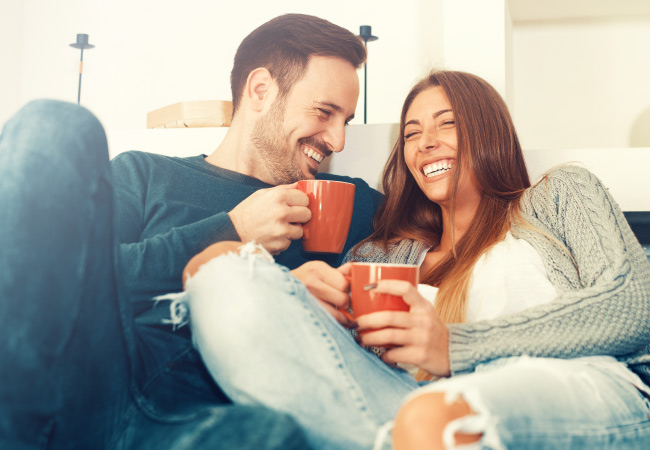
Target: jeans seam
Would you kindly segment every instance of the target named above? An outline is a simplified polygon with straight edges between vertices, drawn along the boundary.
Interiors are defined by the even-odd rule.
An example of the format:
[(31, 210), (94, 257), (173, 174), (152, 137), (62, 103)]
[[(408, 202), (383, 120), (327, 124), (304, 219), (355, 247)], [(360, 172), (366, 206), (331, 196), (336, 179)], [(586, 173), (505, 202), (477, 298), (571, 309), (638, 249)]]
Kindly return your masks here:
[[(337, 367), (342, 372), (347, 385), (347, 391), (351, 393), (359, 410), (374, 426), (378, 423), (377, 418), (373, 416), (363, 393), (354, 382), (354, 379), (346, 368), (339, 348), (335, 341), (328, 334), (318, 318), (307, 304), (307, 302), (312, 300), (312, 296), (308, 291), (305, 285), (292, 275), (287, 268), (281, 267), (282, 271), (285, 273), (286, 279), (290, 286), (289, 292), (293, 296), (301, 300), (302, 307), (306, 311), (312, 322), (320, 334), (320, 338), (324, 338), (325, 342), (329, 347), (329, 351), (333, 356)], [(307, 295), (300, 295), (299, 290), (304, 292)]]

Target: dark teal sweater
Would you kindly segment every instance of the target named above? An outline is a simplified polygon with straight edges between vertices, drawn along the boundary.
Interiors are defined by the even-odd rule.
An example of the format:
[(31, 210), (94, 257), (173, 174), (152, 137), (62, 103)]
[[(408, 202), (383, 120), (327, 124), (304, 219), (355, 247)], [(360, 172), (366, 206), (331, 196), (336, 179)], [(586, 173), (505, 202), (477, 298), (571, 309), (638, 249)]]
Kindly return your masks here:
[[(271, 187), (258, 179), (220, 168), (205, 162), (204, 156), (182, 158), (132, 151), (118, 155), (112, 161), (115, 191), (116, 229), (122, 266), (120, 273), (129, 289), (136, 316), (152, 311), (152, 297), (182, 290), (181, 272), (189, 259), (214, 242), (240, 239), (227, 213), (256, 190)], [(354, 183), (356, 187), (354, 213), (346, 245), (341, 255), (320, 255), (303, 253), (300, 241), (294, 241), (288, 249), (275, 257), (278, 263), (292, 269), (310, 260), (319, 259), (337, 267), (348, 250), (371, 233), (373, 216), (381, 200), (381, 194), (370, 187), (361, 179), (319, 173), (318, 178), (334, 179)]]

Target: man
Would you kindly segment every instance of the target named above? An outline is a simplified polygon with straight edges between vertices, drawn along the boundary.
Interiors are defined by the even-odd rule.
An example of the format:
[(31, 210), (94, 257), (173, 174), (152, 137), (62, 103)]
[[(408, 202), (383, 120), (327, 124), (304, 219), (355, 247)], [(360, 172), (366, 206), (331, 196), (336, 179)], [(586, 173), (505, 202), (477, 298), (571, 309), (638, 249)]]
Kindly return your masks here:
[[(0, 448), (24, 449), (41, 448), (305, 448), (305, 437), (290, 417), (258, 407), (232, 406), (205, 370), (185, 328), (175, 330), (167, 324), (167, 305), (152, 309), (156, 295), (181, 290), (181, 270), (191, 257), (216, 241), (255, 239), (276, 255), (279, 262), (296, 269), (315, 290), (324, 285), (325, 301), (332, 271), (299, 250), (300, 223), (309, 219), (305, 196), (290, 182), (314, 176), (320, 159), (343, 148), (343, 127), (354, 111), (358, 89), (355, 70), (365, 59), (363, 47), (352, 34), (323, 20), (307, 16), (287, 15), (261, 26), (245, 39), (237, 53), (233, 75), (234, 119), (225, 141), (209, 158), (167, 158), (141, 153), (127, 153), (108, 165), (106, 139), (100, 124), (89, 112), (76, 106), (52, 101), (31, 102), (8, 122), (0, 138), (0, 273), (0, 343)], [(357, 208), (346, 248), (367, 235), (379, 195), (357, 180)], [(333, 44), (358, 56), (353, 63), (328, 49)], [(256, 58), (278, 55), (276, 65)], [(281, 50), (281, 37), (287, 35), (292, 43)], [(341, 257), (330, 257), (328, 261), (336, 265)], [(113, 218), (113, 189), (115, 194), (115, 222)]]
[(325, 158), (344, 147), (344, 126), (354, 115), (359, 89), (356, 70), (365, 60), (365, 49), (359, 39), (348, 31), (321, 19), (309, 16), (290, 14), (268, 21), (244, 39), (237, 51), (231, 75), (233, 121), (223, 141), (209, 157), (173, 158), (137, 152), (120, 153), (112, 162), (116, 188), (117, 226), (121, 254), (127, 266), (124, 271), (140, 323), (159, 324), (168, 314), (162, 301), (152, 312), (152, 297), (182, 290), (180, 274), (190, 258), (213, 243), (227, 240), (256, 241), (276, 256), (276, 261), (292, 269), (317, 258), (337, 267), (350, 247), (370, 234), (372, 218), (379, 202), (379, 195), (360, 180), (345, 179), (356, 184), (355, 212), (344, 252), (339, 255), (311, 255), (303, 252), (299, 240), (303, 233), (300, 225), (309, 219), (307, 196), (290, 183), (315, 176), (319, 165)]

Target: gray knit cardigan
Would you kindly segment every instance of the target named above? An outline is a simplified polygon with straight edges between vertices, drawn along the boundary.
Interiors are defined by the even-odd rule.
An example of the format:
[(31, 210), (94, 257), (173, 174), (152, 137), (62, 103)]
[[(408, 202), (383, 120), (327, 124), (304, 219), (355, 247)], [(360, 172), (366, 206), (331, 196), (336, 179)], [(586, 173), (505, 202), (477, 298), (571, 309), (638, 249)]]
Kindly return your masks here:
[[(513, 224), (511, 230), (514, 236), (524, 239), (538, 251), (543, 260), (550, 280), (559, 294), (554, 301), (514, 314), (485, 321), (449, 325), (449, 354), (452, 374), (472, 372), (478, 364), (498, 358), (525, 354), (538, 357), (569, 358), (594, 355), (610, 355), (625, 363), (650, 386), (650, 265), (644, 252), (615, 201), (597, 177), (585, 169), (574, 166), (564, 166), (549, 173), (547, 180), (528, 190), (521, 199), (521, 207), (525, 219), (536, 228), (550, 234), (564, 245), (564, 249), (539, 233)], [(352, 250), (346, 256), (346, 260), (416, 264), (427, 246), (420, 242), (404, 240), (390, 248), (388, 253), (372, 243), (365, 243), (355, 255)], [(566, 249), (570, 251), (576, 263), (567, 255)]]

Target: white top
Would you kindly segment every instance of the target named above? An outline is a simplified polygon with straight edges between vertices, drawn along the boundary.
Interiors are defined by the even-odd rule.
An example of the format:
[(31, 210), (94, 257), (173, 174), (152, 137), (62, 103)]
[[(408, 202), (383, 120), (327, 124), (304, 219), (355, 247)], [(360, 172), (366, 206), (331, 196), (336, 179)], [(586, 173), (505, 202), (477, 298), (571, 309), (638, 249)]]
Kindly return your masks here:
[[(475, 266), (470, 281), (468, 296), (467, 322), (476, 322), (519, 312), (532, 307), (553, 301), (557, 294), (547, 275), (541, 256), (526, 240), (516, 238), (508, 231), (504, 240), (496, 244), (479, 258)], [(629, 370), (626, 365), (609, 356), (576, 357), (587, 364), (598, 366), (628, 381), (644, 392), (650, 395), (650, 390), (635, 373)], [(427, 285), (420, 284), (417, 289), (423, 297), (434, 303), (437, 288)]]
[[(525, 240), (516, 238), (508, 231), (504, 239), (496, 244), (487, 252), (479, 258), (475, 265), (469, 284), (467, 322), (476, 322), (519, 312), (531, 307), (552, 301), (557, 294), (547, 275), (542, 259), (535, 249)], [(420, 284), (417, 289), (427, 300), (434, 302), (437, 288), (427, 285)]]

